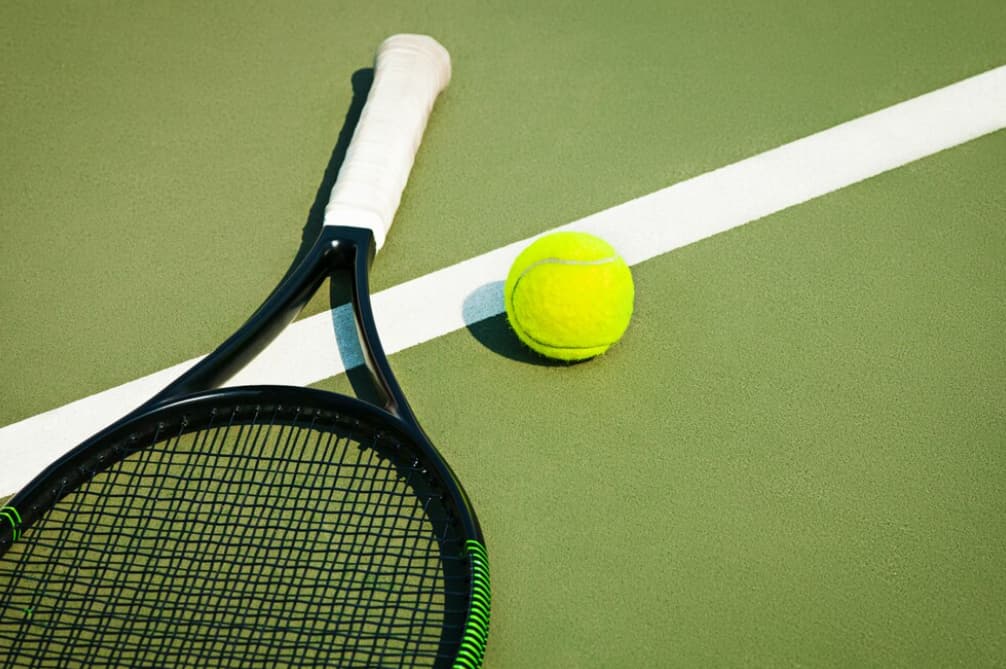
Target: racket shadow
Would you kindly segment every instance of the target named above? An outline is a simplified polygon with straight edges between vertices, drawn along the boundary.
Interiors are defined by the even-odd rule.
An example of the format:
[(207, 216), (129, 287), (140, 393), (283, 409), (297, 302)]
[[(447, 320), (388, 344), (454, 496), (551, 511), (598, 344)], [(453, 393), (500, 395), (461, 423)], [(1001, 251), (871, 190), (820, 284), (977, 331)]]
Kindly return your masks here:
[(284, 275), (284, 279), (290, 275), (308, 253), (323, 228), (325, 211), (332, 189), (336, 182), (339, 171), (345, 159), (347, 151), (375, 76), (373, 68), (365, 68), (355, 71), (351, 77), (351, 84), (353, 93), (351, 102), (346, 112), (337, 140), (325, 169), (303, 227), (300, 245), (289, 267)]

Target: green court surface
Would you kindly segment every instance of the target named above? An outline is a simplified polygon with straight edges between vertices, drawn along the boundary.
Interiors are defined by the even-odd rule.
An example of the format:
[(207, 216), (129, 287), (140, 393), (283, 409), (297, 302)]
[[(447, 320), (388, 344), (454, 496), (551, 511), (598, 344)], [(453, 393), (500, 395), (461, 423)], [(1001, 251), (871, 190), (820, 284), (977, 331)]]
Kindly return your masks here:
[[(525, 350), (498, 315), (395, 354), (390, 360), (424, 427), (455, 469), (479, 512), (493, 567), (493, 615), (486, 664), (489, 669), (653, 667), (987, 667), (1006, 666), (1006, 132), (1000, 130), (634, 266), (636, 313), (625, 339), (601, 358), (573, 366), (546, 364)], [(1005, 64), (1006, 4), (982, 0), (965, 8), (951, 3), (786, 2), (731, 4), (697, 2), (543, 3), (91, 3), (9, 6), (0, 25), (0, 421), (6, 426), (210, 351), (260, 303), (319, 225), (318, 209), (366, 84), (374, 48), (388, 34), (404, 31), (434, 34), (452, 53), (454, 78), (435, 109), (393, 230), (373, 269), (375, 289), (384, 289)], [(317, 385), (351, 393), (354, 379), (341, 374)], [(327, 300), (314, 300), (309, 315), (328, 309)]]

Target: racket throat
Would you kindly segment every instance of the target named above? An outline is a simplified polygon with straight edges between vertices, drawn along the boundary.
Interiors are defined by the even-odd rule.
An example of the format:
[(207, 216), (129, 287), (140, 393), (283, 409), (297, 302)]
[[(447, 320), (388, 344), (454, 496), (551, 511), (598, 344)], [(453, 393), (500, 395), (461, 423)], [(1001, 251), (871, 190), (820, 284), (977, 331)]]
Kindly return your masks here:
[(353, 275), (346, 284), (351, 289), (350, 300), (360, 351), (374, 389), (379, 393), (384, 409), (420, 430), (419, 423), (405, 397), (393, 374), (378, 333), (370, 295), (369, 270), (376, 251), (370, 231), (352, 228), (334, 227), (330, 229), (340, 238), (346, 239), (351, 233), (366, 233), (367, 242), (356, 244), (354, 261), (350, 270)]
[[(371, 379), (380, 405), (389, 412), (417, 427), (418, 423), (392, 373), (378, 335), (369, 294), (369, 269), (375, 254), (373, 234), (369, 229), (342, 226), (325, 226), (304, 258), (284, 279), (246, 322), (214, 351), (136, 410), (145, 411), (178, 397), (220, 387), (246, 366), (274, 340), (300, 313), (329, 277), (333, 286), (344, 286), (348, 289), (340, 293), (351, 302), (359, 352)], [(340, 349), (345, 351), (350, 342), (339, 342)]]

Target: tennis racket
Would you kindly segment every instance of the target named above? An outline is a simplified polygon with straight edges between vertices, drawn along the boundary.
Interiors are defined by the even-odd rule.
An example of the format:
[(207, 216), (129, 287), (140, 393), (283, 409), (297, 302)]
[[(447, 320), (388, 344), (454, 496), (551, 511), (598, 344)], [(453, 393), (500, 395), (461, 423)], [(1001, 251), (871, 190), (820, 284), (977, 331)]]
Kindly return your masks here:
[[(392, 222), (434, 101), (450, 79), (450, 59), (444, 47), (425, 35), (396, 35), (383, 42), (377, 53), (373, 83), (326, 209), (324, 226), (314, 246), (249, 319), (215, 351), (137, 409), (70, 451), (21, 490), (0, 512), (0, 665), (5, 667), (204, 666), (456, 667), (480, 667), (488, 633), (490, 598), (488, 560), (480, 527), (466, 493), (419, 425), (394, 376), (380, 344), (368, 292), (368, 269)], [(342, 282), (351, 296), (361, 349), (383, 405), (310, 388), (275, 386), (220, 387), (290, 323), (327, 277)]]

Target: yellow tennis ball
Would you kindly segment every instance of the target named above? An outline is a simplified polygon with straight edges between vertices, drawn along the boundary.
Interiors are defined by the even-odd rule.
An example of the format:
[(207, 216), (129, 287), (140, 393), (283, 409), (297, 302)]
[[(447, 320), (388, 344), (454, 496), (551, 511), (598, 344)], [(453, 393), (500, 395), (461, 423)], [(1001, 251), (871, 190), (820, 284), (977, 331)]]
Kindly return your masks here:
[(504, 286), (505, 308), (510, 325), (521, 340), (533, 350), (546, 357), (569, 361), (583, 360), (603, 353), (621, 338), (630, 323), (634, 300), (634, 286), (630, 270), (626, 263), (608, 243), (590, 234), (579, 232), (558, 232), (540, 238), (527, 247), (514, 261)]

